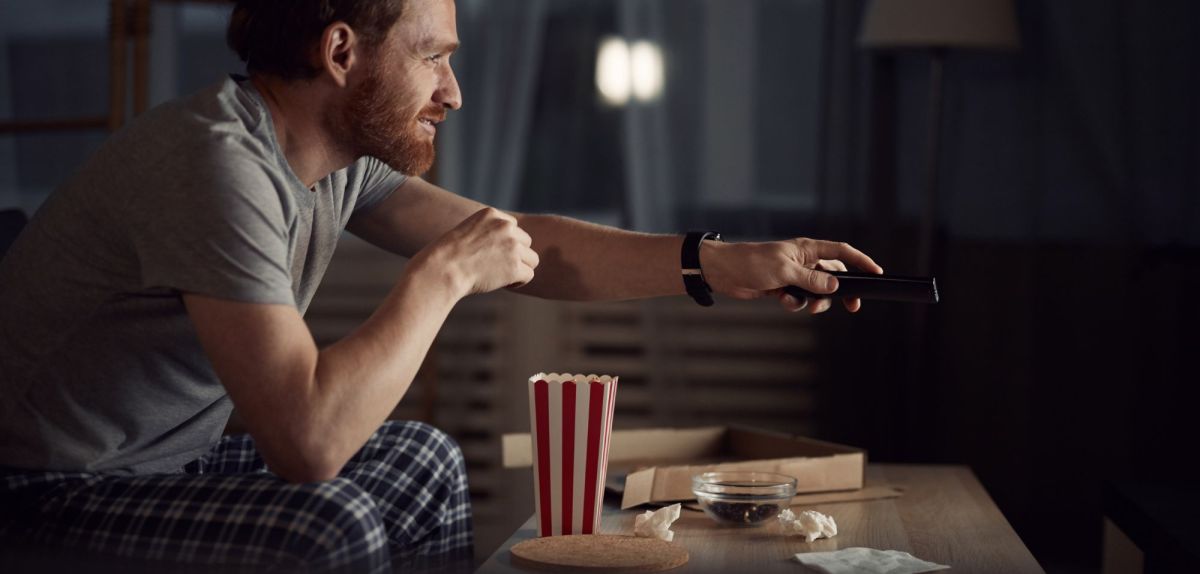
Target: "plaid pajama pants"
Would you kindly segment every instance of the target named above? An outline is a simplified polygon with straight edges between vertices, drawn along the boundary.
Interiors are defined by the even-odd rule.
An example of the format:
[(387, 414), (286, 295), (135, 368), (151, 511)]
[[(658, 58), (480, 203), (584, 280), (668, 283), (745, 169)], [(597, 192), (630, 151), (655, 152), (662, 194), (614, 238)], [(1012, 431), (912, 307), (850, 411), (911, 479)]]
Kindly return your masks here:
[(136, 560), (140, 563), (203, 565), (205, 569), (341, 572), (388, 572), (394, 567), (441, 570), (470, 568), (473, 542), (465, 466), (461, 451), (450, 437), (429, 425), (415, 422), (386, 422), (332, 481), (292, 485), (268, 472), (249, 435), (226, 436), (206, 455), (186, 466), (181, 473), (132, 476), (53, 472), (0, 472), (0, 537), (27, 546)]

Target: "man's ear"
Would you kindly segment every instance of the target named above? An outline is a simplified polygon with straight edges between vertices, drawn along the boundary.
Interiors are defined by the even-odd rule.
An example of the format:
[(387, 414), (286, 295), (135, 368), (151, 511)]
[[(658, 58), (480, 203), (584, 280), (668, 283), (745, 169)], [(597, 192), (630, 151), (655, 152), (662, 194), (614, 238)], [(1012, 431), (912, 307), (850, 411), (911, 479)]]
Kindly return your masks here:
[(344, 22), (338, 21), (327, 26), (323, 32), (319, 46), (319, 65), (333, 80), (340, 87), (345, 87), (347, 83), (347, 77), (351, 69), (359, 63), (359, 51), (362, 47), (354, 30)]

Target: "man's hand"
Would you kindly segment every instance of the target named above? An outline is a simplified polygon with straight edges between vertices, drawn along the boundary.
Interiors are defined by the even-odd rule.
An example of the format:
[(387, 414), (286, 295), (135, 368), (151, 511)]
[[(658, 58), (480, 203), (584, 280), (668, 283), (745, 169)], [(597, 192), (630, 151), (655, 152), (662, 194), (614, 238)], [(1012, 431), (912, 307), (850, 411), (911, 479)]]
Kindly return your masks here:
[[(797, 300), (783, 291), (783, 286), (794, 285), (817, 294), (833, 294), (837, 288), (837, 278), (821, 271), (847, 271), (847, 264), (867, 272), (883, 273), (883, 269), (868, 256), (846, 243), (799, 238), (791, 240), (757, 243), (725, 243), (710, 241), (703, 242), (700, 253), (701, 263), (705, 278), (714, 291), (738, 299), (755, 299), (767, 295), (778, 297), (782, 305), (790, 311), (798, 311), (807, 307), (810, 313), (822, 313), (831, 307), (831, 298), (819, 298), (813, 302)], [(858, 298), (846, 298), (842, 301), (849, 312), (855, 312), (862, 306)]]
[(513, 216), (490, 207), (478, 211), (420, 251), (413, 258), (414, 264), (440, 269), (446, 273), (458, 296), (491, 292), (505, 287), (525, 285), (533, 279), (535, 270), (539, 263), (539, 257), (531, 247), (531, 236), (520, 228)]

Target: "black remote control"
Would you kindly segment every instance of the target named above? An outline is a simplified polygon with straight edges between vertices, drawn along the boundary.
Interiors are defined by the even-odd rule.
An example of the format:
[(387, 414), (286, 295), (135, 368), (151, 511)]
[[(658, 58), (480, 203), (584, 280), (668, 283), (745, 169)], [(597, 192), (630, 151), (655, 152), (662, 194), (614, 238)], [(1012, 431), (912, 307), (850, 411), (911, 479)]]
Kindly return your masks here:
[(864, 299), (924, 303), (934, 304), (940, 301), (935, 278), (931, 277), (923, 278), (882, 275), (867, 273), (830, 271), (820, 270), (838, 277), (839, 289), (833, 294), (815, 294), (796, 286), (785, 286), (783, 290), (797, 299), (829, 297), (855, 297)]

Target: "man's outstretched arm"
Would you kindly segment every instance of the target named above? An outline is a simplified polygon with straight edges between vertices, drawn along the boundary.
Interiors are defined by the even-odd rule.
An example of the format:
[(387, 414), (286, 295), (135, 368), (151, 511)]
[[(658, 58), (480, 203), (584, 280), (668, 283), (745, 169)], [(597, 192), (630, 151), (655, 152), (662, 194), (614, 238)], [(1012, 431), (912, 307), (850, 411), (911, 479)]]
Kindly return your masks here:
[[(549, 299), (586, 300), (618, 300), (684, 294), (680, 270), (681, 236), (636, 233), (559, 216), (514, 213), (518, 223), (533, 239), (532, 247), (542, 259), (534, 280), (516, 291)], [(699, 253), (706, 280), (718, 294), (745, 299), (767, 295), (778, 297), (786, 308), (794, 310), (805, 305), (782, 294), (781, 287), (794, 284), (814, 293), (830, 293), (836, 288), (831, 276), (816, 269), (846, 270), (847, 266), (870, 272), (883, 272), (868, 256), (843, 243), (798, 238), (789, 240), (758, 243), (721, 243), (705, 241)], [(374, 210), (352, 221), (350, 230), (378, 246), (407, 257), (482, 205), (417, 178), (411, 178)], [(828, 309), (829, 299), (823, 299), (808, 310), (818, 312)], [(858, 309), (858, 301), (845, 302), (852, 311)]]
[[(636, 233), (558, 216), (540, 215), (517, 215), (518, 222), (533, 238), (542, 262), (534, 281), (516, 290), (536, 296), (557, 299), (595, 300), (632, 299), (685, 293), (680, 268), (681, 236)], [(781, 290), (785, 285), (796, 285), (815, 293), (832, 293), (836, 288), (836, 278), (819, 270), (846, 270), (848, 265), (870, 272), (882, 272), (882, 268), (864, 254), (845, 243), (799, 238), (787, 240), (749, 243), (702, 242), (699, 253), (704, 278), (717, 293), (740, 299), (752, 299), (764, 296), (778, 297), (787, 309), (797, 310), (806, 304), (784, 295)], [(820, 312), (829, 308), (829, 299), (822, 299), (809, 311)], [(845, 302), (850, 311), (858, 310), (859, 301)]]

